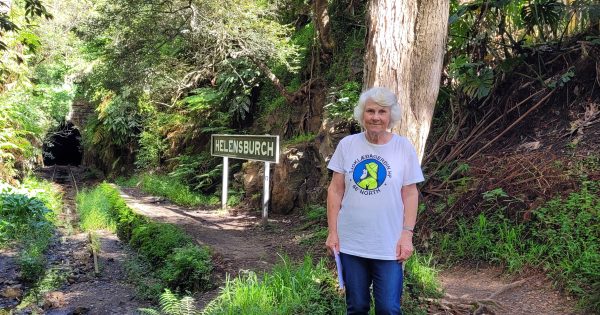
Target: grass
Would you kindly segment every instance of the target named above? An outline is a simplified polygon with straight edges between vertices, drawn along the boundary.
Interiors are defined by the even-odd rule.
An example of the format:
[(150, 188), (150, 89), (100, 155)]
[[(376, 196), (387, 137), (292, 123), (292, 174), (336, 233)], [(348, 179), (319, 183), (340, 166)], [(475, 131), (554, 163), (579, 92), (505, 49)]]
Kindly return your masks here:
[(213, 205), (219, 204), (220, 200), (219, 196), (212, 195), (208, 196), (191, 191), (189, 187), (176, 179), (165, 175), (149, 174), (143, 174), (127, 179), (118, 179), (117, 184), (127, 187), (139, 186), (141, 190), (149, 194), (156, 196), (164, 197), (176, 204), (184, 206)]
[[(346, 308), (343, 293), (338, 290), (337, 279), (323, 259), (314, 264), (310, 256), (306, 256), (301, 263), (293, 263), (286, 257), (268, 273), (264, 273), (260, 276), (253, 272), (247, 272), (233, 279), (227, 278), (225, 285), (218, 296), (201, 312), (194, 307), (194, 301), (189, 297), (180, 298), (166, 289), (160, 298), (162, 313), (167, 314), (180, 314), (175, 310), (184, 308), (195, 314), (213, 315), (254, 314), (346, 314)], [(405, 283), (410, 289), (405, 291), (403, 299), (403, 312), (408, 315), (421, 314), (426, 314), (426, 310), (420, 301), (418, 297), (441, 297), (440, 285), (436, 279), (437, 271), (431, 266), (432, 258), (418, 255), (414, 255), (406, 264), (406, 274)], [(146, 314), (159, 314), (149, 309), (142, 312)], [(373, 306), (369, 314), (375, 314)]]
[(0, 234), (0, 248), (7, 246), (18, 248), (17, 264), (20, 270), (20, 279), (30, 288), (16, 309), (22, 309), (39, 302), (43, 293), (59, 288), (65, 281), (65, 272), (55, 269), (46, 270), (46, 253), (51, 242), (57, 220), (57, 215), (61, 213), (63, 205), (62, 194), (57, 192), (50, 182), (31, 177), (26, 177), (20, 187), (16, 188), (0, 183)]
[(191, 238), (175, 225), (153, 222), (138, 214), (128, 207), (121, 197), (117, 188), (107, 183), (103, 183), (92, 189), (84, 191), (76, 197), (82, 228), (87, 231), (93, 231), (97, 229), (107, 229), (117, 234), (121, 240), (137, 250), (139, 259), (147, 263), (128, 267), (134, 283), (138, 284), (143, 296), (151, 295), (155, 297), (165, 288), (170, 288), (174, 290), (188, 290), (194, 292), (210, 288), (210, 276), (212, 269), (211, 254), (208, 248), (194, 245)]
[(285, 141), (284, 145), (287, 146), (297, 145), (298, 144), (310, 142), (314, 140), (316, 136), (316, 134), (312, 133), (302, 133), (286, 141)]
[(529, 222), (516, 223), (499, 214), (488, 216), (480, 215), (474, 220), (459, 220), (456, 232), (443, 235), (437, 239), (437, 250), (446, 255), (448, 261), (469, 260), (483, 261), (505, 265), (509, 272), (517, 272), (528, 266), (541, 268), (562, 287), (569, 293), (579, 298), (579, 307), (585, 310), (595, 310), (600, 308), (600, 181), (583, 181), (579, 190), (570, 194), (565, 198), (554, 198), (533, 211), (533, 218)]
[(92, 231), (104, 229), (115, 233), (117, 230), (117, 224), (116, 219), (112, 213), (112, 209), (114, 205), (113, 199), (109, 197), (110, 188), (107, 187), (100, 186), (94, 189), (85, 189), (76, 196), (77, 210), (79, 214), (80, 221), (79, 226), (83, 231)]
[(63, 210), (63, 195), (55, 188), (53, 183), (31, 176), (26, 176), (21, 185), (22, 188), (27, 190), (30, 196), (35, 197), (41, 200), (45, 205), (48, 209), (52, 210), (56, 214), (60, 214)]
[(208, 305), (204, 313), (209, 314), (345, 314), (345, 306), (343, 297), (337, 290), (334, 275), (327, 269), (324, 259), (314, 265), (311, 258), (307, 256), (302, 263), (294, 264), (286, 258), (279, 264), (275, 266), (272, 272), (264, 274), (260, 277), (252, 271), (234, 279), (227, 279), (226, 283), (219, 296)]
[(66, 280), (69, 275), (67, 271), (57, 268), (53, 268), (46, 271), (45, 272), (43, 277), (38, 281), (37, 285), (32, 288), (23, 298), (19, 304), (16, 308), (17, 310), (21, 310), (29, 306), (37, 303), (42, 302), (44, 294), (53, 291), (60, 289), (62, 285), (66, 282)]

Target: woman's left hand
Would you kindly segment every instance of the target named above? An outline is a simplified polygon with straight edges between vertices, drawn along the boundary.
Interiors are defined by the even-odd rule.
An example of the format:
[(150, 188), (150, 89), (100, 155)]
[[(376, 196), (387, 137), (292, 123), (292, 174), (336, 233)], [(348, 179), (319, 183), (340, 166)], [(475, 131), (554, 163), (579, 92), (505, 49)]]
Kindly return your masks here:
[(398, 241), (396, 248), (396, 259), (401, 262), (407, 261), (412, 254), (414, 250), (412, 240), (413, 233), (407, 230), (403, 230), (400, 238)]

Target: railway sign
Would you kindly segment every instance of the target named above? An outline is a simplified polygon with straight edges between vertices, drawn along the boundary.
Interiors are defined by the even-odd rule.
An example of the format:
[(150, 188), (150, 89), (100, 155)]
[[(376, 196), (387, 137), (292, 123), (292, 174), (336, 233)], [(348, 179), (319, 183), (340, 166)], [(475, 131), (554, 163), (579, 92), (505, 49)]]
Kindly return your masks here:
[(269, 187), (270, 181), (270, 163), (279, 163), (279, 136), (265, 135), (240, 135), (218, 134), (213, 134), (211, 137), (211, 155), (223, 157), (222, 209), (226, 209), (227, 205), (228, 183), (228, 159), (231, 158), (261, 161), (265, 163), (264, 176), (263, 209), (262, 218), (263, 223), (267, 223), (268, 213), (268, 207), (270, 191)]

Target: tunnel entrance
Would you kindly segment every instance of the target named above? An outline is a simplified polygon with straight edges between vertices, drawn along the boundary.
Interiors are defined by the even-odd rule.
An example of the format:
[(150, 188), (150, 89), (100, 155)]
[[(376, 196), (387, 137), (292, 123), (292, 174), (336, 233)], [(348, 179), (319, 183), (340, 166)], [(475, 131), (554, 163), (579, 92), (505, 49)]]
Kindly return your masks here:
[(82, 155), (81, 134), (74, 124), (69, 121), (61, 124), (57, 130), (49, 134), (43, 144), (43, 155), (44, 165), (65, 165), (80, 166), (82, 159)]

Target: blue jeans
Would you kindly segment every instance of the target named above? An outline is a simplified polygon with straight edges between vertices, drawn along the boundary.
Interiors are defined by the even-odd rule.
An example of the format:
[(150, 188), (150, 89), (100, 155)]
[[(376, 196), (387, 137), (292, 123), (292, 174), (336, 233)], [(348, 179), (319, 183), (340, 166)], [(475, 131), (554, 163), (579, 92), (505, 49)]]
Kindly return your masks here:
[(402, 314), (401, 307), (401, 300), (403, 284), (403, 277), (402, 264), (395, 260), (381, 260), (365, 258), (342, 253), (340, 253), (340, 257), (342, 266), (342, 273), (345, 284), (346, 292), (347, 314), (368, 314), (371, 300), (370, 287), (373, 283), (373, 295), (375, 303), (375, 310), (377, 315), (390, 314), (398, 315)]

